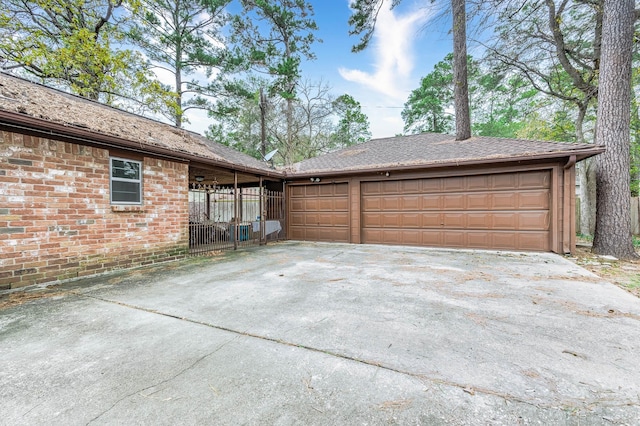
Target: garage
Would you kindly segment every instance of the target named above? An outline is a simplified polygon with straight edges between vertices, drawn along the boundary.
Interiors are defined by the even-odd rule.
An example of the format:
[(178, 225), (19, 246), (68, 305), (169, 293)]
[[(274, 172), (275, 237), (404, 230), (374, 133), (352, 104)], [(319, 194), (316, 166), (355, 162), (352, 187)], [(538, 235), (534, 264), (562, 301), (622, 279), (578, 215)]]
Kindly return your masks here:
[(361, 182), (362, 212), (362, 242), (376, 244), (395, 244), (408, 245), (549, 251), (550, 235), (550, 220), (549, 207), (551, 175), (549, 170), (454, 177), (366, 182)]
[(349, 242), (349, 227), (348, 182), (317, 185), (302, 185), (290, 187), (288, 203), (289, 207), (289, 238), (294, 240), (309, 241)]
[(452, 135), (423, 134), (377, 139), (297, 163), (287, 173), (286, 189), (288, 198), (288, 239), (308, 241), (335, 241), (355, 243), (554, 252), (571, 254), (575, 249), (575, 163), (603, 152), (605, 147), (596, 145), (479, 137), (457, 142)]

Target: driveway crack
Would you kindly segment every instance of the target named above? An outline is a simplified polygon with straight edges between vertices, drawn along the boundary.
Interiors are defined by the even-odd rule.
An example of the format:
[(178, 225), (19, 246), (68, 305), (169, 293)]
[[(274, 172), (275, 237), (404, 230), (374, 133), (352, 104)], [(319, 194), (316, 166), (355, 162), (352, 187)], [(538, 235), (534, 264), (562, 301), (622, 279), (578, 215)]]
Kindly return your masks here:
[[(498, 397), (510, 402), (522, 403), (539, 409), (548, 408), (557, 408), (559, 404), (576, 409), (576, 404), (587, 407), (591, 404), (614, 402), (602, 399), (586, 400), (582, 399), (576, 400), (566, 400), (553, 403), (544, 403), (515, 395), (486, 388), (439, 378), (426, 375), (383, 364), (383, 363), (348, 355), (329, 349), (323, 349), (299, 343), (290, 342), (285, 340), (230, 328), (198, 320), (119, 301), (108, 299), (93, 295), (72, 292), (77, 295), (133, 309), (163, 316), (235, 334), (235, 338), (226, 342), (210, 353), (203, 356), (171, 378), (131, 393), (117, 401), (108, 409), (87, 424), (91, 423), (110, 410), (121, 401), (137, 393), (171, 380), (193, 367), (200, 361), (216, 352), (238, 337), (250, 337), (291, 347), (303, 349), (313, 352), (327, 355), (337, 358), (379, 368), (388, 371), (421, 380), (425, 380), (435, 384), (458, 388), (462, 391), (471, 395), (480, 394)], [(606, 404), (610, 407), (635, 405), (636, 401), (617, 401), (619, 404)]]

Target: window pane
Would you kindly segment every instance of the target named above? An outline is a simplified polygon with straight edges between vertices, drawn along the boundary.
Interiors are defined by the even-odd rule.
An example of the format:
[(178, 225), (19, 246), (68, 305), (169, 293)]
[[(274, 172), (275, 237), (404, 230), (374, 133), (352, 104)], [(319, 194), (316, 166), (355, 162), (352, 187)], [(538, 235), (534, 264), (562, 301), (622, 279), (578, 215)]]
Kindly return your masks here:
[(140, 163), (131, 161), (112, 159), (112, 177), (129, 179), (138, 180), (140, 179)]
[(141, 202), (140, 195), (141, 184), (139, 182), (111, 181), (111, 187), (112, 191), (111, 198), (112, 202), (122, 202), (137, 203)]

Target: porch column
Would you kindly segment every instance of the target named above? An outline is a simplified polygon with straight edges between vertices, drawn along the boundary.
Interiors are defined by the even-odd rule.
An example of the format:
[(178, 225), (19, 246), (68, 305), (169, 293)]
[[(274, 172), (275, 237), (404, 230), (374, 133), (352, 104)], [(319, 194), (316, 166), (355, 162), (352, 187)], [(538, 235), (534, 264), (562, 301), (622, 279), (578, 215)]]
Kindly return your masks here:
[(234, 250), (236, 250), (238, 245), (239, 231), (239, 222), (238, 217), (239, 213), (238, 196), (238, 180), (237, 171), (234, 170), (234, 192), (233, 190), (234, 198), (234, 218), (233, 225), (234, 231), (234, 236), (233, 240), (234, 244)]

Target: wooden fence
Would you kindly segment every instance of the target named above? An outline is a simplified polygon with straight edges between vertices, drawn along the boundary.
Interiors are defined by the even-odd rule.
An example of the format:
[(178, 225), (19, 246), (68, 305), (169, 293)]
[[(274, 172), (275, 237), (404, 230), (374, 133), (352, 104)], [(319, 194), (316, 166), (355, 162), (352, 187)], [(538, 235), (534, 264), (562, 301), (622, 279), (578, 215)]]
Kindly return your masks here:
[[(633, 235), (640, 235), (640, 197), (631, 197), (631, 223), (632, 231)], [(590, 232), (582, 232), (580, 225), (580, 198), (576, 196), (576, 229), (578, 234), (587, 234)]]

